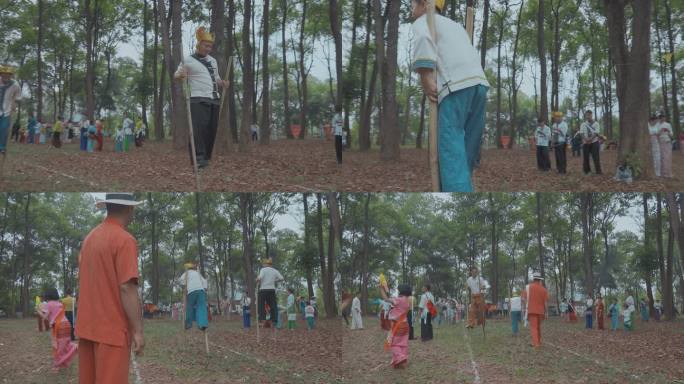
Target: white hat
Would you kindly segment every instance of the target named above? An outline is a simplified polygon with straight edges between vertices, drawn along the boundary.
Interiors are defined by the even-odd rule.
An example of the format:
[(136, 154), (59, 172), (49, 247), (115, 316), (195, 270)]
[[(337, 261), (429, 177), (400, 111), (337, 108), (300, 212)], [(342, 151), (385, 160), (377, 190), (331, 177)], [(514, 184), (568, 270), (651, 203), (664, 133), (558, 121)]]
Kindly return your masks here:
[(544, 278), (542, 277), (541, 273), (537, 272), (534, 272), (533, 275), (533, 280), (544, 280)]
[(136, 206), (142, 204), (142, 201), (136, 201), (132, 193), (107, 193), (104, 200), (97, 201), (95, 205), (99, 208), (103, 208), (106, 204), (111, 204), (131, 206)]

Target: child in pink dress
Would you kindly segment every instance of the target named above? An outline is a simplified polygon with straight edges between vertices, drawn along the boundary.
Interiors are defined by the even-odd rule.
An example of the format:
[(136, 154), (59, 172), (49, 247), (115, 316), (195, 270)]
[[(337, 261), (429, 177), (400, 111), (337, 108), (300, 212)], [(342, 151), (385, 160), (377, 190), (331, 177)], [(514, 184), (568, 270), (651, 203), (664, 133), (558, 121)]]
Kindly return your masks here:
[(392, 306), (389, 312), (389, 319), (392, 323), (385, 342), (385, 349), (392, 351), (392, 359), (391, 363), (394, 368), (405, 368), (408, 362), (408, 351), (409, 329), (407, 318), (408, 312), (411, 310), (409, 302), (411, 294), (411, 286), (404, 284), (400, 284), (398, 288), (399, 296), (395, 298), (388, 298), (387, 287), (381, 287), (380, 292), (383, 299), (391, 304)]
[(42, 318), (46, 319), (49, 323), (52, 335), (53, 363), (53, 369), (66, 368), (70, 365), (71, 360), (75, 357), (77, 350), (77, 345), (71, 341), (71, 326), (65, 315), (65, 311), (63, 306), (59, 299), (59, 295), (56, 289), (50, 287), (45, 293), (45, 299), (47, 302), (41, 308), (39, 313)]

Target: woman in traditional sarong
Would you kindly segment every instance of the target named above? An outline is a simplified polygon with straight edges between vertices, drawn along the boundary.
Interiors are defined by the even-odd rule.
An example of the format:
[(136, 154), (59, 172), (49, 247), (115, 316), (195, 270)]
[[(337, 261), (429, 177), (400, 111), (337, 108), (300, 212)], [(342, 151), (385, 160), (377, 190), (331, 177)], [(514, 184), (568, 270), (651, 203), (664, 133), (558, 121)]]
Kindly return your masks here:
[(602, 330), (604, 330), (604, 323), (605, 305), (600, 294), (598, 294), (597, 297), (595, 305), (595, 310), (598, 327), (597, 329)]
[(53, 369), (67, 368), (70, 364), (71, 360), (76, 356), (77, 350), (77, 345), (71, 341), (71, 326), (65, 315), (65, 311), (63, 305), (59, 300), (59, 296), (57, 290), (53, 288), (49, 288), (45, 293), (46, 304), (41, 307), (40, 316), (49, 321), (52, 335), (53, 365)]
[(399, 296), (395, 298), (388, 297), (387, 287), (381, 285), (380, 292), (383, 299), (392, 305), (388, 316), (391, 322), (391, 327), (384, 344), (384, 349), (392, 351), (392, 359), (391, 363), (394, 368), (404, 368), (407, 366), (409, 353), (408, 351), (409, 329), (407, 318), (410, 307), (409, 297), (411, 296), (411, 287), (405, 284), (401, 284), (398, 288), (399, 292)]

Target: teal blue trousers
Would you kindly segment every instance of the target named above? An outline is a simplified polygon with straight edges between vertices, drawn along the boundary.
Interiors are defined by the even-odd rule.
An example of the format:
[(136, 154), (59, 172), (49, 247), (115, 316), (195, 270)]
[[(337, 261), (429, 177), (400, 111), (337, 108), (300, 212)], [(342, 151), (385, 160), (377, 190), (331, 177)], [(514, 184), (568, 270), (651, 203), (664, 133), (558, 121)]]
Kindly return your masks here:
[(439, 161), (441, 189), (444, 192), (473, 192), (473, 187), (471, 177), (474, 168), (479, 160), (481, 146), (485, 123), (485, 113), (488, 87), (482, 85), (478, 85), (453, 92), (445, 97), (439, 105), (438, 113), (439, 128), (438, 139)]

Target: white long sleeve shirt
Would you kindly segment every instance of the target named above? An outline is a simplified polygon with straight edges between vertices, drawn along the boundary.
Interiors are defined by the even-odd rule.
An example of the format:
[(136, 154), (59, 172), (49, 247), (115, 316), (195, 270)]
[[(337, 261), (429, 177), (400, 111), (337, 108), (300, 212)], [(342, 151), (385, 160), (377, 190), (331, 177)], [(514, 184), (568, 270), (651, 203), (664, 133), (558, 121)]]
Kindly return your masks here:
[(672, 138), (673, 130), (671, 124), (667, 122), (660, 122), (656, 124), (657, 128), (657, 132), (658, 138), (661, 143), (668, 143), (672, 142)]
[(554, 142), (561, 143), (565, 143), (568, 130), (568, 126), (566, 122), (564, 121), (559, 122), (561, 123), (553, 123), (552, 126), (552, 136), (556, 141)]
[(189, 293), (200, 290), (207, 289), (207, 280), (203, 278), (199, 272), (191, 269), (186, 271), (180, 276), (179, 281), (184, 288), (186, 284), (186, 275), (187, 277), (187, 293)]
[(424, 68), (437, 70), (437, 81), (438, 99), (440, 103), (448, 94), (477, 85), (482, 85), (489, 87), (485, 74), (481, 66), (479, 53), (471, 43), (468, 34), (460, 24), (446, 17), (436, 14), (434, 15), (436, 42), (432, 37), (428, 28), (427, 15), (422, 16), (415, 20), (411, 27), (413, 39), (412, 70)]
[(600, 132), (600, 127), (597, 121), (593, 121), (590, 125), (590, 123), (586, 121), (581, 124), (580, 131), (584, 142), (588, 142), (593, 143), (598, 142), (599, 138), (598, 136)]
[(9, 116), (12, 112), (15, 106), (16, 101), (21, 100), (21, 89), (17, 82), (11, 79), (10, 81), (0, 84), (0, 117)]
[(551, 129), (547, 126), (545, 125), (541, 127), (538, 126), (535, 131), (535, 135), (536, 143), (537, 146), (549, 146), (550, 137), (551, 133)]
[(221, 79), (218, 70), (217, 62), (212, 56), (208, 55), (203, 58), (195, 55), (191, 55), (184, 58), (183, 62), (179, 64), (176, 74), (184, 67), (187, 71), (188, 80), (190, 85), (192, 98), (205, 98), (215, 100), (219, 100), (218, 86), (217, 81)]
[(259, 282), (259, 290), (275, 290), (276, 286), (275, 287), (276, 282), (284, 280), (283, 276), (275, 269), (271, 267), (263, 267), (260, 271), (257, 279)]
[(351, 308), (353, 313), (356, 312), (361, 313), (361, 305), (360, 300), (356, 297), (355, 296), (352, 302), (352, 306)]

